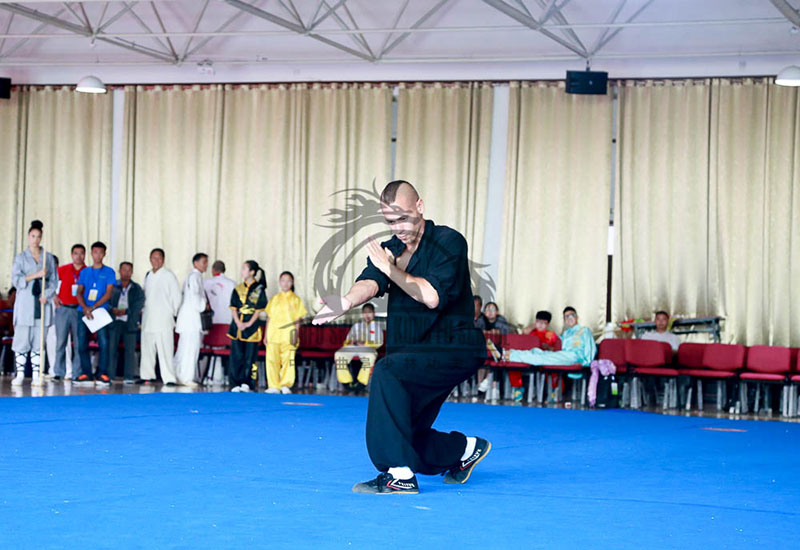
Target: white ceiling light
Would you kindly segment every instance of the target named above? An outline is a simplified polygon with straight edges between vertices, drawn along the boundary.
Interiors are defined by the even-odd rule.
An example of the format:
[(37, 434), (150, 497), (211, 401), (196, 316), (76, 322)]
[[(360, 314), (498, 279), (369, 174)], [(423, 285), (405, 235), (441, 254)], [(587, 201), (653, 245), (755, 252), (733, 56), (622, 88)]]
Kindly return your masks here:
[(86, 93), (92, 93), (96, 94), (101, 93), (106, 93), (106, 88), (102, 81), (98, 78), (90, 75), (82, 78), (77, 84), (76, 91)]
[(800, 67), (796, 66), (788, 66), (779, 72), (775, 79), (775, 84), (783, 86), (789, 86), (796, 87), (800, 86)]

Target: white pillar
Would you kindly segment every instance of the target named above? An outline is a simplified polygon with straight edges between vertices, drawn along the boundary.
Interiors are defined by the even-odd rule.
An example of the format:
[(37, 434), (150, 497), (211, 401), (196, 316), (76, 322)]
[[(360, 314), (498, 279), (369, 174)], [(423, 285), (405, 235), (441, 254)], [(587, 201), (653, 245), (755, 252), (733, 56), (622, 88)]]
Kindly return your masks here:
[(112, 145), (112, 166), (111, 189), (111, 239), (109, 244), (110, 252), (110, 264), (116, 271), (118, 263), (122, 259), (116, 249), (118, 230), (120, 187), (120, 178), (124, 130), (124, 114), (125, 90), (117, 87), (113, 92)]

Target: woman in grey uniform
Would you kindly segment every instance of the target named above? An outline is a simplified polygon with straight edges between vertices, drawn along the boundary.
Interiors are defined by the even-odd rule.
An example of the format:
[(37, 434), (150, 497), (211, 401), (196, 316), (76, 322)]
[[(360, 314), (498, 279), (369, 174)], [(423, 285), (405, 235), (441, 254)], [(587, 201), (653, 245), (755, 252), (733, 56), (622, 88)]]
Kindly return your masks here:
[(17, 290), (17, 297), (14, 307), (13, 317), (14, 333), (12, 349), (15, 354), (16, 375), (11, 384), (19, 387), (24, 381), (24, 371), (29, 353), (32, 367), (33, 385), (42, 384), (40, 339), (41, 321), (43, 315), (45, 331), (52, 324), (53, 316), (51, 301), (57, 290), (57, 266), (53, 255), (49, 253), (43, 258), (41, 244), (43, 225), (41, 221), (36, 220), (31, 223), (28, 233), (28, 248), (16, 256), (12, 268), (12, 283)]

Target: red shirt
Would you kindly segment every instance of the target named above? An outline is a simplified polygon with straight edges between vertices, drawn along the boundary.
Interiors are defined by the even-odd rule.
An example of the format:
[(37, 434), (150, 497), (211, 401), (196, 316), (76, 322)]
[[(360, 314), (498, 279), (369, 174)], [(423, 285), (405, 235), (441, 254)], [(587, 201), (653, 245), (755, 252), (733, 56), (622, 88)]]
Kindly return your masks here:
[(78, 305), (77, 298), (73, 294), (73, 286), (74, 284), (77, 291), (78, 278), (80, 273), (83, 268), (76, 270), (72, 263), (61, 265), (58, 269), (58, 276), (60, 283), (60, 287), (58, 297), (63, 305)]
[(558, 336), (554, 332), (549, 330), (543, 331), (538, 331), (534, 329), (529, 334), (537, 335), (538, 336), (542, 346), (546, 346), (555, 351), (555, 350), (560, 349), (560, 340)]

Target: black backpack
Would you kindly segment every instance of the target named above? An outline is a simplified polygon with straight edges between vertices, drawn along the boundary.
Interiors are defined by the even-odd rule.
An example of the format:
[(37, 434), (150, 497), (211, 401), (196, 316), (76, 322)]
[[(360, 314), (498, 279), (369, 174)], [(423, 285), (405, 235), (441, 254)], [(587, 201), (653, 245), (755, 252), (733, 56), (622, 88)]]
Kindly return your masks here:
[(600, 376), (598, 380), (595, 407), (603, 409), (614, 408), (618, 408), (620, 399), (620, 387), (614, 374), (606, 376)]

